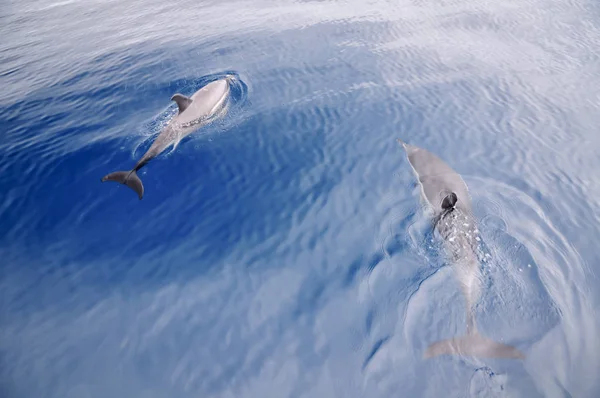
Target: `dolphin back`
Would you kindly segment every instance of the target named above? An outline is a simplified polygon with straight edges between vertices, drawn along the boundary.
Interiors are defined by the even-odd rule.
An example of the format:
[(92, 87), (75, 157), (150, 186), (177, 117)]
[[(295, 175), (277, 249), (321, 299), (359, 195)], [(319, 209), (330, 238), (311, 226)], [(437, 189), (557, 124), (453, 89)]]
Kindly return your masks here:
[(453, 201), (452, 205), (469, 213), (471, 209), (471, 201), (467, 186), (461, 176), (442, 160), (437, 156), (426, 150), (397, 140), (403, 145), (409, 161), (415, 173), (422, 188), (422, 191), (425, 198), (438, 214), (445, 210), (444, 205), (444, 200), (450, 197)]
[(230, 93), (229, 79), (220, 79), (207, 84), (197, 91), (187, 100), (183, 111), (178, 101), (180, 112), (176, 117), (177, 123), (185, 125), (202, 119), (209, 118), (219, 111), (225, 103)]

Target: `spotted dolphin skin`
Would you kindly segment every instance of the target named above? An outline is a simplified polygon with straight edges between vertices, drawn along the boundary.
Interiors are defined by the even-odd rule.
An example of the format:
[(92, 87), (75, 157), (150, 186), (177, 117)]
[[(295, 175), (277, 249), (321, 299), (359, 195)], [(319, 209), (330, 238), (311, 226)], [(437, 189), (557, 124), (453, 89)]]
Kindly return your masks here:
[(144, 187), (136, 172), (171, 145), (175, 145), (183, 138), (215, 119), (224, 108), (226, 102), (230, 92), (230, 83), (230, 76), (208, 83), (190, 97), (179, 94), (173, 95), (171, 99), (178, 105), (178, 113), (161, 132), (147, 151), (131, 171), (117, 171), (104, 176), (101, 181), (114, 181), (126, 185), (135, 191), (141, 201), (144, 193)]
[(429, 358), (446, 354), (480, 357), (513, 358), (523, 359), (525, 355), (515, 347), (494, 341), (482, 335), (477, 329), (474, 313), (474, 307), (481, 294), (481, 282), (480, 265), (476, 252), (479, 241), (476, 224), (471, 208), (471, 201), (467, 186), (459, 174), (438, 157), (427, 150), (397, 140), (404, 148), (411, 165), (422, 189), (422, 195), (434, 212), (435, 228), (443, 239), (444, 247), (453, 266), (463, 294), (466, 300), (467, 314), (467, 326), (465, 335), (432, 343), (425, 352), (424, 357)]

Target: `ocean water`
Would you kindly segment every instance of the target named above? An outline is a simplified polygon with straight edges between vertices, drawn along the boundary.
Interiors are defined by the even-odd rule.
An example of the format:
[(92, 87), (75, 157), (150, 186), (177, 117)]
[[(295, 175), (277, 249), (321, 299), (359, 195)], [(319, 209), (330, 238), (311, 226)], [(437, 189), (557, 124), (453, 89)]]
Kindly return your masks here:
[[(0, 396), (9, 398), (178, 397), (594, 397), (600, 396), (600, 248), (600, 73), (600, 15), (597, 3), (581, 0), (197, 1), (3, 0), (0, 13)], [(469, 187), (485, 248), (484, 293), (476, 309), (479, 327), (487, 336), (516, 346), (526, 354), (525, 360), (485, 359), (446, 356), (423, 360), (424, 349), (435, 341), (465, 333), (465, 307), (454, 274), (434, 234), (411, 169), (397, 138), (434, 152), (461, 174)], [(143, 168), (144, 200), (123, 185), (99, 182), (106, 173), (132, 167), (177, 108), (169, 99), (176, 91), (189, 95), (205, 83), (227, 73), (236, 77), (228, 114), (197, 132)]]

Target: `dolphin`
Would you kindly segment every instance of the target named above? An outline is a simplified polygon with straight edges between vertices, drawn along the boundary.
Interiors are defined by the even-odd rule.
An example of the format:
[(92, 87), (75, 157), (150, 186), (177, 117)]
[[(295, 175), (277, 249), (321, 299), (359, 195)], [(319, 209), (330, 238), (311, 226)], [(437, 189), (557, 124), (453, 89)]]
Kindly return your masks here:
[(178, 109), (178, 113), (161, 132), (146, 152), (139, 160), (131, 171), (117, 171), (104, 176), (101, 181), (114, 181), (126, 185), (135, 191), (141, 200), (144, 193), (144, 187), (136, 172), (171, 145), (176, 145), (183, 138), (212, 121), (221, 114), (230, 92), (231, 76), (210, 82), (197, 91), (190, 98), (178, 93), (172, 96), (171, 100), (176, 102)]
[(466, 300), (467, 314), (466, 335), (436, 342), (430, 345), (424, 353), (425, 359), (445, 354), (466, 356), (522, 359), (526, 356), (515, 347), (494, 341), (484, 336), (477, 330), (474, 307), (480, 297), (482, 284), (480, 266), (476, 251), (479, 245), (479, 240), (476, 222), (471, 207), (471, 201), (467, 186), (459, 174), (437, 156), (426, 150), (397, 140), (404, 148), (422, 191), (422, 195), (434, 214), (434, 226), (443, 240), (443, 246), (453, 266), (463, 294)]

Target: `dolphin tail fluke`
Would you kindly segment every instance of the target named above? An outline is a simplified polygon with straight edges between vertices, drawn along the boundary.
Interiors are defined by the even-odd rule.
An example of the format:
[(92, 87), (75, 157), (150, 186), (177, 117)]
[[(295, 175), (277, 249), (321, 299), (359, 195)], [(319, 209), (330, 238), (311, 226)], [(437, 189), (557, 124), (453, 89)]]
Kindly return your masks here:
[(125, 185), (129, 187), (133, 190), (138, 194), (140, 200), (142, 199), (144, 192), (144, 188), (141, 180), (138, 176), (136, 170), (132, 170), (130, 171), (119, 171), (111, 173), (103, 177), (101, 181), (103, 182), (108, 181), (114, 181)]
[(515, 347), (497, 342), (487, 338), (476, 332), (476, 333), (469, 334), (451, 339), (439, 341), (430, 345), (427, 349), (424, 355), (425, 358), (430, 358), (441, 355), (455, 355), (481, 357), (494, 358), (502, 358), (525, 359), (524, 354)]

